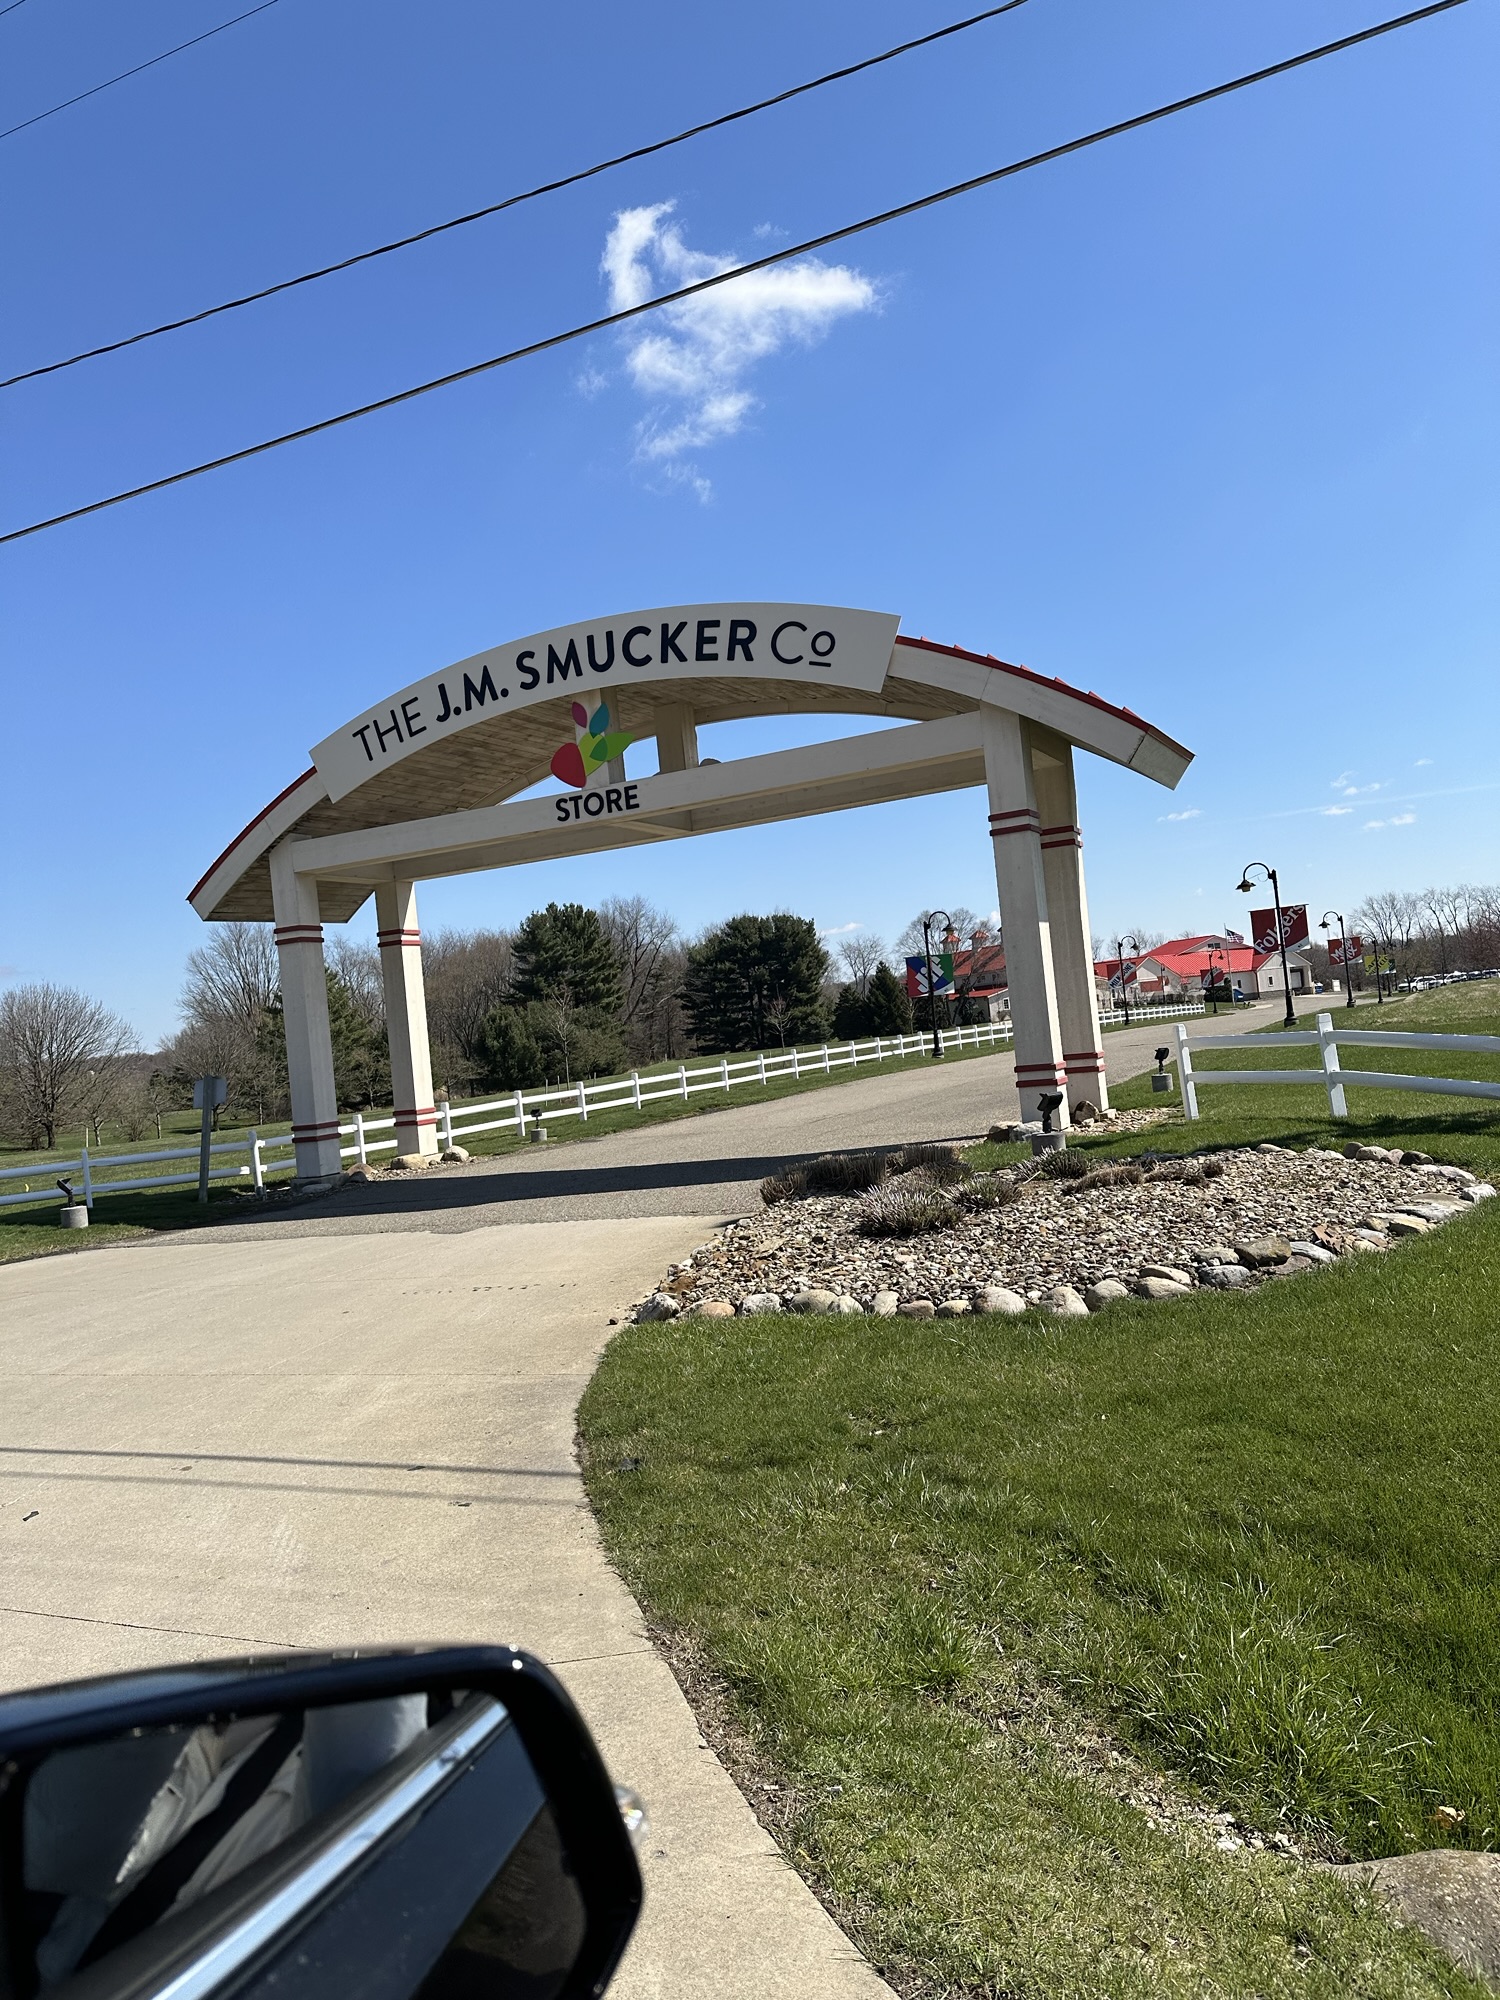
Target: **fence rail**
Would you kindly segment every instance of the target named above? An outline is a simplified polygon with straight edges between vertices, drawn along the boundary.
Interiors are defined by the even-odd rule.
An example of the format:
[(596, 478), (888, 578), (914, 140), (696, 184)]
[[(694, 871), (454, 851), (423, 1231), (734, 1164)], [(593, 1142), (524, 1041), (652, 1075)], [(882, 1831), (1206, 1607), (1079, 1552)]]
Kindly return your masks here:
[(1331, 1013), (1319, 1013), (1315, 1031), (1284, 1031), (1250, 1046), (1318, 1048), (1321, 1063), (1317, 1069), (1193, 1070), (1193, 1054), (1209, 1048), (1247, 1048), (1244, 1037), (1200, 1036), (1190, 1042), (1185, 1028), (1177, 1028), (1179, 1078), (1185, 1115), (1190, 1121), (1200, 1118), (1197, 1091), (1208, 1084), (1308, 1084), (1326, 1088), (1332, 1118), (1343, 1121), (1348, 1115), (1345, 1088), (1350, 1086), (1500, 1100), (1500, 1083), (1391, 1072), (1346, 1069), (1340, 1059), (1340, 1046), (1387, 1047), (1434, 1052), (1449, 1050), (1500, 1055), (1500, 1037), (1358, 1030), (1335, 1031)]
[[(584, 1120), (607, 1110), (638, 1109), (657, 1101), (811, 1076), (909, 1057), (930, 1048), (931, 1034), (909, 1034), (711, 1059), (608, 1079), (508, 1093), (493, 1100), (439, 1106), (439, 1137), (444, 1150), (468, 1137), (572, 1117)], [(0, 1181), (79, 1179), (75, 1195), (92, 1209), (95, 1196), (198, 1183), (199, 1171), (111, 1179), (109, 1169), (200, 1158), (199, 1143), (121, 1155), (94, 1154), (85, 1146), (76, 1158), (0, 1170)], [(243, 1137), (212, 1143), (210, 1156), (239, 1155), (239, 1163), (210, 1164), (210, 1179), (247, 1181), (259, 1190), (269, 1176), (295, 1168), (291, 1134), (265, 1136), (252, 1127)], [(359, 1113), (339, 1126), (341, 1158), (365, 1165), (372, 1155), (396, 1150), (394, 1113), (376, 1118)], [(943, 1052), (1008, 1043), (1013, 1032), (1008, 1021), (940, 1030)], [(60, 1203), (68, 1199), (57, 1186), (0, 1193), (0, 1205)]]
[(1172, 1006), (1158, 1006), (1134, 1005), (1128, 1016), (1120, 1009), (1099, 1013), (1097, 1017), (1101, 1028), (1118, 1026), (1146, 1026), (1155, 1021), (1202, 1017), (1207, 1013), (1206, 1002), (1198, 1001)]

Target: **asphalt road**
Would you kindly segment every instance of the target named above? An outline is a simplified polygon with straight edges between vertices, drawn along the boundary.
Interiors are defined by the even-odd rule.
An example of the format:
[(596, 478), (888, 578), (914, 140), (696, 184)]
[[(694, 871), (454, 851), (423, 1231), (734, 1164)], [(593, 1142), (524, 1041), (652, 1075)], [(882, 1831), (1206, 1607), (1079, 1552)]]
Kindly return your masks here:
[[(273, 1211), (242, 1224), (221, 1224), (215, 1233), (229, 1236), (342, 1234), (414, 1229), (443, 1234), (511, 1222), (734, 1214), (754, 1205), (761, 1180), (812, 1153), (923, 1141), (977, 1139), (994, 1123), (1013, 1121), (1019, 1112), (1011, 1055), (1001, 1053), (923, 1068), (874, 1074), (821, 1090), (762, 1102), (743, 1093), (704, 1115), (592, 1138), (569, 1139), (498, 1158), (348, 1189), (289, 1213)], [(1114, 1031), (1104, 1038), (1108, 1074), (1116, 1084), (1153, 1067), (1156, 1046), (1175, 1043), (1175, 1023)], [(1190, 1035), (1251, 1032), (1274, 1019), (1271, 1007), (1187, 1022)]]

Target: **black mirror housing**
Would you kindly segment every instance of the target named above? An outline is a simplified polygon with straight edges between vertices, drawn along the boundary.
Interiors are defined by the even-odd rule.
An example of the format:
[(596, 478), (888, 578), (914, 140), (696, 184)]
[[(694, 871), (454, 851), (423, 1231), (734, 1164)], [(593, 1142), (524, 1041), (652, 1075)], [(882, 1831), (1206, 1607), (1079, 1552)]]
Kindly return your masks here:
[[(458, 2000), (482, 1992), (501, 2000), (579, 2000), (605, 1990), (642, 1905), (641, 1877), (610, 1777), (573, 1702), (544, 1664), (513, 1648), (468, 1646), (243, 1658), (113, 1676), (0, 1696), (0, 1991), (9, 2000), (143, 2000), (168, 1985), (185, 2000), (222, 1995), (299, 2000), (354, 1990), (372, 2000)], [(242, 1746), (188, 1811), (163, 1775), (205, 1744)], [(284, 1803), (298, 1784), (305, 1817), (287, 1816), (258, 1845), (243, 1838), (254, 1815)], [(146, 1864), (139, 1859), (147, 1825), (158, 1826), (168, 1805), (179, 1819)], [(310, 1745), (318, 1744), (323, 1798), (309, 1798)], [(373, 1719), (380, 1747), (351, 1764), (348, 1742), (370, 1742)], [(72, 1890), (83, 1886), (105, 1898), (93, 1911)]]

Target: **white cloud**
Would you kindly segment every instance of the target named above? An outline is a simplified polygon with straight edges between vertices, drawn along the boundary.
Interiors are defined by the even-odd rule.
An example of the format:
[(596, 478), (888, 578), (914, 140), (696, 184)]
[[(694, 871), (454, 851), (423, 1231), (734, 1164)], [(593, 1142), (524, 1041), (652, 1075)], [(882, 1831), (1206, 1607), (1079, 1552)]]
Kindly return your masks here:
[(1179, 822), (1191, 820), (1201, 816), (1201, 809), (1191, 808), (1162, 816), (1158, 816), (1158, 823)]
[(861, 922), (853, 921), (837, 926), (828, 927), (820, 930), (818, 935), (824, 938), (840, 936), (858, 931), (866, 927)]
[[(743, 383), (750, 370), (790, 343), (808, 345), (822, 337), (839, 318), (875, 307), (876, 286), (855, 269), (806, 258), (765, 270), (662, 309), (627, 339), (626, 368), (635, 387), (652, 405), (637, 427), (637, 455), (693, 485), (706, 497), (706, 482), (680, 460), (740, 431), (757, 401)], [(737, 259), (689, 249), (672, 217), (673, 202), (618, 211), (601, 259), (612, 311), (622, 310), (736, 267)]]
[(1355, 808), (1348, 806), (1331, 806), (1320, 809), (1321, 816), (1335, 817), (1352, 814)]
[(592, 366), (583, 369), (576, 378), (576, 386), (580, 394), (589, 399), (598, 395), (608, 384), (608, 376)]
[(1415, 760), (1414, 768), (1421, 768), (1430, 766), (1434, 763), (1434, 759), (1427, 757)]
[(1338, 790), (1350, 785), (1356, 774), (1351, 770), (1346, 770), (1330, 782), (1331, 788)]
[(1365, 830), (1378, 830), (1388, 827), (1395, 827), (1409, 825), (1416, 822), (1417, 816), (1414, 812), (1407, 812), (1382, 820), (1378, 819), (1365, 822)]

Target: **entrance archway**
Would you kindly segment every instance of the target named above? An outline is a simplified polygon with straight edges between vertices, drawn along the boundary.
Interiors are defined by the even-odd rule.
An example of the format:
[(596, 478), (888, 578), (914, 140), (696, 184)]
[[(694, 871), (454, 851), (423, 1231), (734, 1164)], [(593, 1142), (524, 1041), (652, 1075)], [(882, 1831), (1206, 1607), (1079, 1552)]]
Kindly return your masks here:
[[(953, 789), (986, 785), (1022, 1113), (1033, 1117), (1044, 1093), (1103, 1100), (1105, 1085), (1073, 768), (1074, 749), (1087, 750), (1173, 788), (1193, 754), (1129, 710), (991, 656), (899, 634), (897, 616), (821, 605), (717, 603), (652, 609), (573, 625), (498, 646), (412, 684), (366, 711), (314, 747), (313, 764), (242, 831), (189, 894), (204, 920), (273, 920), (280, 963), (298, 1178), (326, 1178), (340, 1170), (338, 1123), (323, 960), (323, 923), (347, 921), (374, 893), (385, 990), (399, 1153), (434, 1152), (436, 1136), (415, 888), (424, 879), (685, 837)], [(907, 726), (719, 763), (700, 763), (696, 731), (705, 724), (766, 714), (850, 713), (896, 718)], [(623, 748), (648, 736), (657, 740), (658, 774), (628, 781)], [(556, 795), (518, 799), (552, 770), (564, 787)]]

